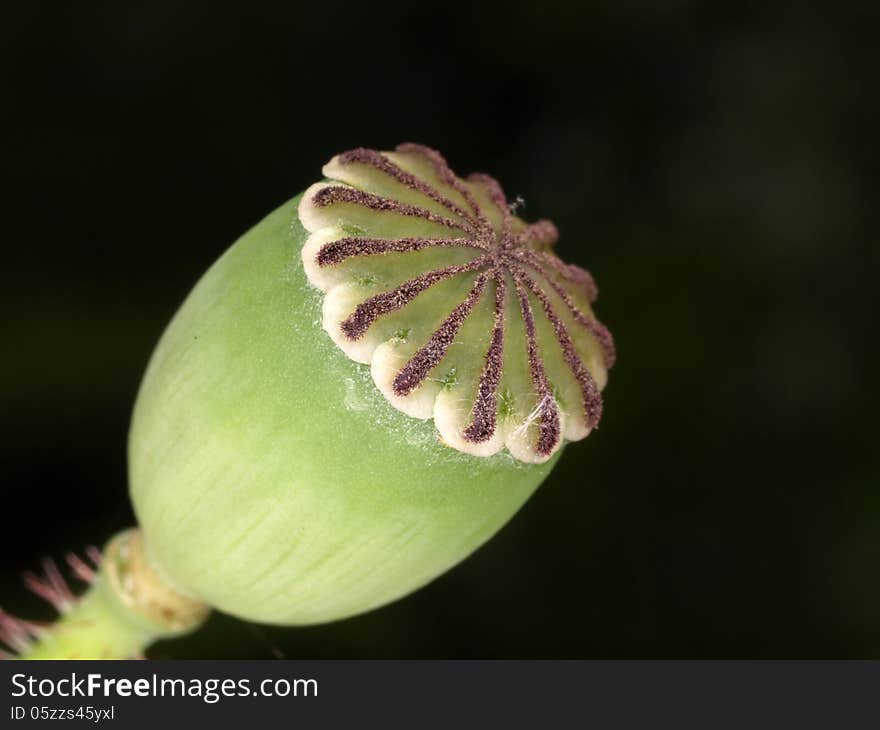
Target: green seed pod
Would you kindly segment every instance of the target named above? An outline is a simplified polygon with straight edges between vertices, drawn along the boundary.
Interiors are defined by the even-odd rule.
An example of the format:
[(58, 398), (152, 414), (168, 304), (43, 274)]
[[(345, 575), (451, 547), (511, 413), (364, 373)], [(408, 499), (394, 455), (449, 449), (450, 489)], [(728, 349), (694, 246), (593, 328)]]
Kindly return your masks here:
[(385, 155), (361, 149), (336, 157), (323, 170), (328, 178), (268, 216), (224, 254), (195, 287), (161, 339), (141, 386), (130, 434), (130, 494), (155, 567), (178, 589), (226, 612), (254, 621), (288, 624), (324, 622), (369, 610), (411, 592), (469, 555), (510, 518), (550, 472), (564, 437), (583, 438), (598, 418), (601, 388), (612, 351), (607, 333), (591, 315), (592, 284), (586, 272), (563, 264), (549, 251), (556, 230), (548, 221), (528, 226), (512, 215), (497, 183), (483, 175), (460, 181), (433, 150), (407, 145)]
[(246, 620), (288, 625), (328, 622), (375, 608), (413, 591), (468, 556), (510, 519), (552, 469), (565, 442), (584, 438), (600, 420), (603, 388), (614, 357), (613, 340), (591, 312), (597, 289), (587, 271), (560, 261), (552, 251), (558, 232), (549, 220), (528, 224), (515, 216), (498, 183), (484, 174), (459, 179), (433, 149), (403, 144), (392, 153), (358, 149), (336, 156), (323, 168), (326, 179), (277, 209), (234, 244), (199, 281), (165, 331), (150, 361), (137, 399), (129, 439), (130, 492), (140, 529), (111, 541), (99, 570), (71, 563), (93, 586), (77, 604), (53, 567), (32, 585), (65, 615), (51, 631), (0, 613), (0, 639), (26, 656), (125, 656), (139, 653), (154, 639), (194, 629), (212, 606)]

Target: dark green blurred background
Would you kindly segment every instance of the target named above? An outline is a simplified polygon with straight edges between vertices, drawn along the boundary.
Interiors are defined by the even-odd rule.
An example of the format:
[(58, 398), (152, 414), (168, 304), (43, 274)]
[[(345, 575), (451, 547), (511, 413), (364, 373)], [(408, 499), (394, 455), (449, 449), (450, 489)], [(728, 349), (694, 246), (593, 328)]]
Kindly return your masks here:
[(2, 519), (0, 604), (32, 618), (50, 615), (20, 584), (20, 570), (107, 536), (134, 521), (126, 497), (125, 437), (131, 406), (145, 363), (164, 325), (195, 280), (240, 233), (319, 176), (320, 167), (333, 153), (359, 145), (383, 149), (408, 139), (440, 148), (460, 173), (485, 169), (526, 200), (525, 218), (553, 218), (561, 228), (560, 255), (591, 269), (602, 289), (597, 310), (618, 338), (620, 356), (610, 380), (602, 429), (566, 451), (559, 467), (522, 512), (486, 547), (425, 590), (370, 615), (327, 626), (299, 629), (256, 627), (218, 616), (200, 634), (150, 652), (164, 657), (880, 657), (880, 495), (876, 449), (878, 344), (876, 313), (878, 130), (876, 11), (845, 3), (725, 2), (545, 2), (539, 4), (387, 3), (20, 3), (5, 8), (0, 29), (0, 173), (3, 195)]

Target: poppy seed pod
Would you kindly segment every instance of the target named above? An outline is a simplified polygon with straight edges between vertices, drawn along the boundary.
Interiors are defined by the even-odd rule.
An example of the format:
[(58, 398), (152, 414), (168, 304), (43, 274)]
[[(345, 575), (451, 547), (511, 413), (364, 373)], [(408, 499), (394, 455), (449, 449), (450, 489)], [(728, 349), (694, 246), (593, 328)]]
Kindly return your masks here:
[(202, 277), (166, 329), (152, 357), (138, 395), (129, 438), (130, 490), (148, 565), (180, 597), (253, 621), (294, 626), (331, 621), (375, 608), (415, 590), (468, 556), (510, 519), (552, 469), (565, 442), (584, 438), (601, 418), (601, 394), (615, 353), (611, 336), (591, 312), (597, 289), (587, 271), (561, 262), (551, 250), (558, 233), (549, 220), (528, 224), (514, 215), (498, 183), (485, 175), (457, 178), (437, 152), (417, 145), (402, 145), (391, 153), (357, 149), (334, 157), (324, 168), (325, 179), (279, 208), (236, 242)]

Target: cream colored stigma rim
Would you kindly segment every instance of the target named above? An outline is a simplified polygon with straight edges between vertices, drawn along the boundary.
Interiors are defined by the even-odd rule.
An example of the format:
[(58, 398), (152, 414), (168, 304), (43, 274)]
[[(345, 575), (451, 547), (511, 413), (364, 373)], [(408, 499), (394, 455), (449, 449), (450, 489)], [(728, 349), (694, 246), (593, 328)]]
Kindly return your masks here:
[(311, 284), (323, 291), (323, 329), (352, 360), (369, 365), (376, 385), (394, 407), (415, 418), (433, 419), (441, 440), (451, 448), (485, 458), (505, 448), (518, 460), (535, 464), (548, 460), (564, 441), (581, 440), (598, 424), (602, 409), (601, 393), (615, 357), (612, 336), (591, 312), (597, 289), (588, 271), (564, 263), (551, 251), (558, 232), (550, 221), (527, 224), (514, 215), (498, 182), (483, 174), (458, 179), (436, 151), (408, 143), (389, 153), (358, 148), (334, 157), (322, 170), (328, 180), (311, 186), (300, 200), (299, 219), (310, 234), (302, 250), (303, 267)]

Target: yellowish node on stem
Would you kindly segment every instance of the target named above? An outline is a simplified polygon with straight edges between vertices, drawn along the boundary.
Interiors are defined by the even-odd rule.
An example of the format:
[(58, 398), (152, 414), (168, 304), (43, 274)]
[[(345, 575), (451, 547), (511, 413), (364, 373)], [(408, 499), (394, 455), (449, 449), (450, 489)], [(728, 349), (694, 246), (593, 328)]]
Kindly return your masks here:
[(146, 649), (157, 640), (178, 636), (194, 630), (204, 622), (211, 610), (207, 605), (182, 595), (163, 580), (149, 562), (140, 530), (132, 529), (121, 533), (112, 539), (105, 549), (100, 569), (89, 589), (57, 622), (39, 630), (34, 641), (18, 657), (22, 659), (121, 659), (142, 657)]
[(146, 552), (142, 532), (138, 529), (130, 529), (116, 536), (108, 546), (102, 571), (106, 576), (119, 600), (131, 611), (163, 629), (163, 633), (172, 634), (186, 633), (201, 625), (211, 610), (206, 604), (183, 595), (170, 586), (153, 568)]

